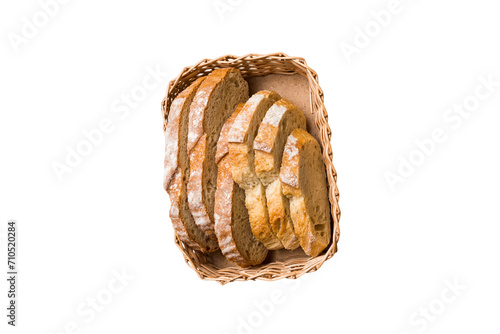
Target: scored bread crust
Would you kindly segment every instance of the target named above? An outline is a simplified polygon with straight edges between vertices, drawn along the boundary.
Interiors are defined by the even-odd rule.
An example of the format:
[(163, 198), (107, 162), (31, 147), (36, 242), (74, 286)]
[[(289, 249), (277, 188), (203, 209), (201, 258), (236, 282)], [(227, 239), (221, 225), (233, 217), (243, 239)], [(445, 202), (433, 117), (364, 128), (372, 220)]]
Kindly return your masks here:
[(302, 129), (295, 129), (288, 138), (285, 146), (280, 174), (284, 195), (290, 199), (290, 213), (293, 223), (295, 232), (305, 253), (314, 257), (321, 253), (329, 244), (331, 237), (331, 229), (330, 208), (327, 189), (325, 167), (323, 162), (319, 143), (306, 131)]
[(249, 215), (250, 224), (254, 235), (260, 241), (269, 249), (273, 250), (283, 248), (283, 244), (273, 231), (270, 225), (265, 189), (255, 172), (253, 143), (254, 139), (257, 134), (259, 126), (269, 108), (282, 97), (277, 93), (272, 91), (263, 90), (256, 93), (247, 101), (239, 114), (236, 118), (229, 134), (229, 158), (231, 166), (231, 171), (233, 179), (241, 188), (245, 189), (245, 200)]
[(299, 246), (299, 241), (294, 232), (293, 223), (290, 217), (289, 201), (283, 194), (279, 175), (282, 159), (283, 150), (287, 139), (290, 133), (297, 128), (306, 129), (306, 120), (304, 114), (292, 103), (285, 99), (281, 99), (273, 104), (266, 114), (259, 128), (258, 133), (254, 141), (253, 147), (255, 151), (255, 170), (257, 175), (266, 189), (267, 206), (269, 214), (269, 219), (271, 227), (276, 235), (281, 241), (286, 249), (293, 250)]
[(182, 242), (194, 249), (206, 252), (217, 251), (218, 245), (216, 238), (206, 236), (196, 225), (187, 204), (187, 175), (189, 175), (189, 167), (187, 159), (186, 145), (189, 107), (197, 90), (205, 78), (203, 77), (198, 79), (176, 97), (171, 105), (165, 135), (166, 143), (165, 156), (164, 187), (167, 191), (169, 195), (171, 203), (169, 215), (175, 232)]
[[(223, 127), (217, 144), (216, 161), (218, 165), (217, 188), (215, 198), (215, 207), (214, 211), (215, 229), (220, 248), (224, 256), (230, 261), (242, 267), (246, 267), (262, 263), (266, 257), (268, 252), (264, 245), (258, 241), (252, 233), (245, 203), (242, 197), (244, 191), (233, 181), (231, 174), (231, 168), (228, 155), (229, 151), (228, 142), (227, 143), (229, 132), (236, 118), (244, 104), (240, 104), (232, 115), (226, 122)], [(243, 217), (238, 216), (237, 211), (243, 211)], [(237, 235), (245, 231), (245, 235)]]
[(197, 226), (207, 235), (215, 238), (214, 223), (214, 216), (215, 194), (217, 179), (217, 166), (215, 161), (216, 147), (223, 123), (231, 116), (237, 105), (248, 99), (248, 84), (241, 75), (238, 69), (232, 68), (214, 70), (200, 86), (191, 104), (189, 114), (189, 126), (187, 148), (189, 156), (190, 172), (188, 183), (188, 205)]

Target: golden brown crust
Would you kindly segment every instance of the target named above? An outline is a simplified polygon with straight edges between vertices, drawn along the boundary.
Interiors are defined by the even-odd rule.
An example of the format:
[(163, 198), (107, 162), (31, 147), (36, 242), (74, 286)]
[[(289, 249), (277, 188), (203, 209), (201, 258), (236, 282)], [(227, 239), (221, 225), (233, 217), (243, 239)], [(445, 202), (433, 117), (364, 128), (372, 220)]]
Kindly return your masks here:
[[(308, 132), (302, 129), (297, 129), (292, 132), (288, 138), (283, 155), (283, 159), (280, 174), (280, 181), (282, 182), (283, 194), (290, 199), (290, 213), (294, 226), (295, 233), (299, 239), (301, 246), (305, 253), (311, 256), (316, 256), (328, 246), (331, 237), (330, 222), (330, 209), (326, 184), (326, 177), (319, 144)], [(319, 171), (308, 170), (305, 162), (310, 156), (319, 160), (322, 167)], [(321, 188), (322, 192), (318, 192), (315, 199), (309, 198), (305, 188), (307, 186), (317, 188)], [(317, 217), (312, 217), (315, 209), (310, 206), (315, 206), (322, 215), (322, 220)], [(304, 178), (309, 177), (309, 184)], [(317, 173), (317, 175), (311, 175), (312, 172)], [(321, 226), (321, 230), (316, 228)]]
[(217, 166), (215, 161), (216, 147), (222, 126), (231, 115), (238, 104), (248, 99), (248, 85), (241, 75), (238, 69), (232, 68), (214, 70), (201, 85), (196, 94), (190, 107), (189, 118), (188, 145), (189, 162), (191, 167), (188, 184), (188, 204), (194, 219), (199, 228), (209, 236), (214, 235), (214, 216), (215, 194), (217, 178)]
[(289, 201), (283, 194), (281, 183), (278, 178), (267, 186), (266, 189), (267, 206), (269, 214), (269, 219), (272, 230), (281, 241), (283, 245), (286, 249), (293, 250), (299, 247), (299, 240), (295, 234), (292, 221), (290, 216)]
[(185, 206), (187, 202), (186, 193), (183, 183), (181, 170), (177, 169), (167, 190), (171, 201), (171, 206), (169, 214), (175, 232), (182, 242), (194, 249), (206, 252), (212, 252), (218, 250), (218, 244), (216, 238), (212, 238), (205, 236), (200, 230), (197, 234), (196, 231), (197, 227), (191, 214), (186, 208), (183, 208), (183, 203)]
[(190, 107), (189, 124), (189, 129), (187, 145), (187, 151), (189, 154), (200, 138), (207, 132), (204, 128), (204, 118), (208, 100), (210, 99), (216, 88), (229, 74), (229, 73), (237, 71), (237, 69), (231, 68), (227, 68), (223, 69), (216, 69), (208, 76), (206, 78), (198, 89), (195, 97)]
[(247, 101), (236, 119), (231, 129), (229, 136), (229, 156), (232, 176), (234, 180), (241, 188), (245, 189), (246, 198), (245, 200), (249, 215), (252, 230), (256, 238), (261, 242), (269, 249), (280, 249), (284, 247), (281, 242), (277, 237), (270, 226), (265, 189), (255, 172), (253, 143), (254, 139), (257, 134), (259, 126), (269, 107), (281, 98), (276, 92), (263, 90), (256, 93)]
[[(228, 260), (242, 267), (246, 267), (262, 263), (266, 257), (267, 250), (262, 243), (260, 248), (254, 244), (261, 243), (250, 233), (248, 237), (255, 238), (251, 241), (254, 245), (254, 248), (259, 248), (257, 258), (253, 258), (249, 254), (252, 250), (245, 252), (242, 248), (246, 246), (237, 244), (234, 234), (233, 227), (236, 222), (233, 212), (235, 208), (235, 188), (239, 187), (233, 180), (231, 176), (231, 168), (227, 154), (219, 162), (217, 186), (215, 204), (215, 230), (221, 251)], [(245, 210), (245, 203), (240, 203)], [(248, 225), (251, 222), (247, 221)]]
[(229, 133), (234, 122), (239, 113), (245, 104), (240, 102), (233, 113), (224, 124), (221, 131), (217, 145), (216, 156), (215, 160), (217, 164), (225, 155), (229, 153), (229, 142), (228, 144)]
[(272, 230), (281, 241), (286, 249), (295, 250), (299, 245), (299, 241), (295, 234), (292, 221), (290, 217), (289, 201), (283, 194), (279, 174), (285, 141), (290, 133), (296, 128), (306, 128), (306, 120), (301, 110), (288, 100), (282, 99), (275, 103), (267, 112), (260, 126), (253, 145), (255, 152), (255, 170), (257, 175), (266, 188), (267, 206), (269, 214), (269, 219)]
[[(199, 87), (205, 79), (205, 77), (199, 78), (177, 96), (171, 104), (168, 118), (168, 122), (165, 131), (165, 139), (166, 143), (165, 147), (164, 172), (164, 188), (167, 189), (179, 164), (180, 156), (183, 154), (187, 154), (179, 145), (181, 133), (182, 120), (186, 115), (182, 115), (189, 112), (190, 105)], [(187, 124), (183, 125), (187, 127)]]
[(231, 163), (233, 167), (232, 172), (233, 178), (242, 188), (246, 189), (252, 187), (260, 181), (255, 173), (253, 144), (254, 139), (258, 132), (259, 126), (267, 111), (273, 104), (281, 98), (276, 92), (264, 90), (256, 93), (247, 101), (236, 119), (231, 129), (229, 136), (229, 146)]
[[(242, 102), (236, 109), (229, 119), (227, 120), (222, 129), (217, 146), (216, 158), (218, 166), (217, 188), (215, 196), (215, 208), (214, 212), (215, 226), (215, 230), (221, 251), (228, 260), (242, 267), (246, 267), (261, 263), (265, 258), (267, 254), (267, 249), (249, 232), (249, 236), (255, 240), (249, 240), (245, 245), (237, 243), (236, 229), (233, 230), (234, 224), (246, 223), (241, 221), (242, 217), (235, 217), (234, 210), (246, 210), (245, 203), (239, 199), (235, 192), (239, 190), (239, 186), (235, 183), (231, 175), (231, 167), (228, 156), (229, 150), (227, 141), (228, 135), (235, 120), (244, 105)], [(247, 219), (246, 225), (251, 223)], [(254, 248), (253, 253), (251, 248)]]
[(278, 135), (279, 130), (279, 126), (286, 113), (292, 113), (300, 119), (301, 127), (305, 129), (306, 123), (305, 117), (300, 109), (299, 109), (291, 102), (285, 99), (281, 99), (276, 101), (271, 110), (269, 110), (262, 122), (254, 142), (254, 149), (265, 152), (271, 153), (274, 147), (275, 141)]
[(168, 193), (171, 201), (170, 213), (169, 213), (174, 230), (177, 235), (182, 242), (194, 249), (209, 252), (217, 250), (218, 246), (216, 238), (210, 238), (206, 236), (198, 229), (190, 212), (187, 206), (187, 199), (185, 174), (189, 173), (189, 166), (186, 166), (186, 142), (187, 128), (187, 121), (190, 105), (198, 88), (205, 79), (203, 77), (198, 79), (176, 97), (172, 103), (169, 114), (168, 122), (165, 133), (166, 142), (165, 161), (164, 186)]
[(214, 231), (213, 223), (210, 218), (206, 208), (203, 202), (203, 189), (204, 185), (203, 174), (203, 167), (206, 156), (206, 135), (203, 135), (190, 153), (190, 174), (187, 188), (189, 208), (198, 227), (208, 235), (213, 235)]

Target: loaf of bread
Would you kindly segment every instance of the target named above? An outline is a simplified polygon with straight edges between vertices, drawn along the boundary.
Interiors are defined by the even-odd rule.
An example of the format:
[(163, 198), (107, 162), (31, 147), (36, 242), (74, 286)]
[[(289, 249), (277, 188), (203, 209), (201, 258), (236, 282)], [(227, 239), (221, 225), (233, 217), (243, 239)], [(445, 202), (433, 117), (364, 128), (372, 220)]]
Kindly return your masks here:
[(282, 99), (273, 104), (266, 114), (259, 128), (258, 133), (254, 141), (253, 147), (255, 151), (255, 171), (262, 183), (266, 187), (267, 209), (268, 207), (270, 225), (276, 235), (281, 241), (284, 247), (291, 250), (296, 249), (299, 245), (299, 241), (294, 232), (293, 224), (290, 217), (289, 201), (283, 194), (279, 174), (282, 161), (283, 152), (286, 141), (291, 132), (297, 128), (306, 129), (306, 120), (301, 110), (289, 101)]
[(217, 167), (215, 161), (216, 146), (222, 126), (231, 115), (239, 103), (245, 102), (248, 98), (248, 85), (237, 69), (233, 68), (215, 69), (201, 84), (190, 106), (187, 149), (189, 154), (190, 172), (188, 184), (188, 204), (194, 219), (199, 228), (210, 237), (215, 237), (214, 224), (214, 209), (217, 178)]
[(296, 234), (305, 253), (313, 257), (318, 255), (328, 246), (331, 236), (331, 228), (330, 209), (326, 181), (325, 166), (323, 162), (320, 145), (308, 132), (302, 129), (295, 129), (288, 138), (284, 150), (280, 175), (284, 195), (290, 199), (290, 212)]
[(245, 205), (245, 192), (233, 181), (231, 173), (231, 168), (229, 160), (228, 136), (231, 128), (236, 118), (244, 104), (240, 104), (230, 118), (227, 120), (222, 129), (217, 146), (216, 157), (216, 161), (218, 166), (217, 187), (215, 195), (215, 207), (214, 211), (215, 225), (215, 230), (221, 251), (228, 260), (242, 267), (246, 267), (262, 263), (266, 257), (268, 252), (264, 245), (256, 239), (252, 232), (249, 221), (247, 209)]
[(276, 92), (263, 90), (254, 94), (245, 104), (241, 111), (236, 118), (229, 134), (229, 158), (232, 176), (234, 180), (239, 186), (245, 190), (245, 201), (253, 234), (260, 241), (269, 249), (273, 250), (283, 248), (282, 244), (270, 226), (265, 189), (255, 172), (253, 143), (258, 131), (259, 126), (267, 111), (273, 104), (281, 98)]
[(199, 87), (205, 79), (204, 77), (198, 79), (176, 97), (171, 105), (165, 133), (166, 144), (165, 155), (164, 186), (169, 194), (171, 202), (170, 212), (170, 216), (174, 229), (180, 240), (194, 249), (201, 250), (205, 252), (211, 252), (218, 249), (218, 244), (215, 237), (207, 236), (195, 223), (187, 202), (187, 178), (189, 175), (189, 164), (186, 147), (187, 141), (188, 121), (189, 109), (192, 101)]

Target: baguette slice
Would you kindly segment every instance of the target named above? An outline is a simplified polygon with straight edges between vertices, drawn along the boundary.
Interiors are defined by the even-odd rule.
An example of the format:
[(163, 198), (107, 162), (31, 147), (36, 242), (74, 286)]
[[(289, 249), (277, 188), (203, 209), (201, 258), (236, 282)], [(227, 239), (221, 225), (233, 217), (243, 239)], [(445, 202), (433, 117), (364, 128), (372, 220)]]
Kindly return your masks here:
[(214, 211), (215, 225), (215, 232), (222, 252), (228, 260), (242, 267), (246, 267), (262, 263), (266, 257), (268, 252), (264, 245), (257, 240), (253, 234), (251, 229), (247, 210), (245, 206), (245, 192), (233, 180), (231, 174), (231, 169), (228, 156), (229, 150), (227, 141), (229, 132), (233, 123), (244, 104), (240, 104), (230, 118), (227, 120), (222, 129), (217, 146), (216, 161), (218, 165), (217, 188), (215, 196), (215, 207)]
[(172, 103), (169, 110), (168, 121), (165, 132), (165, 137), (166, 143), (165, 147), (164, 172), (164, 188), (167, 189), (171, 182), (178, 166), (182, 164), (181, 169), (185, 170), (186, 165), (188, 165), (187, 144), (188, 119), (190, 106), (197, 91), (201, 84), (205, 79), (205, 77), (201, 77), (194, 82), (177, 96)]
[(233, 179), (241, 188), (245, 189), (245, 200), (253, 235), (269, 249), (273, 250), (283, 248), (282, 244), (275, 234), (270, 226), (265, 189), (255, 172), (253, 143), (258, 131), (259, 126), (269, 108), (277, 101), (281, 98), (278, 93), (271, 91), (263, 90), (253, 95), (245, 104), (241, 111), (236, 118), (229, 134), (229, 158), (231, 166), (231, 171)]
[(188, 200), (189, 208), (198, 227), (207, 235), (216, 239), (214, 228), (214, 209), (217, 178), (217, 166), (215, 162), (216, 147), (222, 126), (231, 115), (239, 103), (245, 102), (248, 98), (248, 85), (237, 69), (228, 68), (226, 69), (217, 69), (207, 76), (199, 88), (190, 107), (189, 116), (189, 124), (187, 150), (189, 155), (190, 171), (188, 186)]
[(184, 178), (179, 168), (175, 173), (172, 181), (168, 189), (168, 192), (171, 199), (170, 218), (175, 231), (180, 240), (192, 248), (198, 250), (208, 253), (209, 252), (213, 252), (219, 249), (217, 239), (213, 236), (205, 234), (196, 224), (188, 206), (186, 187)]
[(267, 112), (259, 128), (258, 133), (253, 145), (255, 152), (255, 170), (257, 175), (266, 189), (267, 206), (269, 214), (269, 219), (271, 227), (286, 249), (292, 250), (299, 247), (299, 241), (294, 232), (293, 223), (290, 217), (289, 201), (283, 194), (281, 183), (279, 179), (279, 174), (282, 161), (283, 152), (286, 141), (291, 132), (297, 128), (306, 129), (306, 120), (304, 114), (292, 103), (282, 98), (274, 104)]
[(301, 246), (305, 253), (313, 257), (318, 255), (328, 246), (331, 236), (331, 228), (330, 209), (327, 189), (325, 169), (319, 144), (308, 132), (302, 129), (295, 129), (288, 138), (285, 146), (280, 174), (284, 195), (290, 199), (290, 211), (295, 233), (299, 239)]
[(170, 217), (175, 231), (180, 240), (192, 248), (206, 252), (211, 252), (217, 250), (218, 246), (216, 238), (212, 238), (204, 234), (195, 223), (187, 204), (187, 177), (189, 174), (189, 164), (186, 149), (189, 107), (195, 95), (197, 90), (205, 78), (204, 77), (197, 80), (177, 96), (171, 104), (165, 135), (166, 141), (165, 162), (164, 186), (169, 194), (171, 202)]

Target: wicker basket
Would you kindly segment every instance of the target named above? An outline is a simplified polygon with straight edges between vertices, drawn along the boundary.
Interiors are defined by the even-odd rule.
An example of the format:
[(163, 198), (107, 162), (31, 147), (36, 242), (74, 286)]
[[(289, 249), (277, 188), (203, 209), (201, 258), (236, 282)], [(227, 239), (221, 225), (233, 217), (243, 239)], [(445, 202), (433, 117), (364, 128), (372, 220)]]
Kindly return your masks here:
[[(206, 254), (192, 249), (181, 241), (175, 235), (175, 242), (182, 253), (186, 262), (202, 279), (213, 280), (223, 284), (237, 280), (277, 280), (283, 278), (290, 278), (294, 279), (306, 273), (315, 271), (321, 267), (324, 262), (332, 257), (337, 250), (337, 244), (340, 234), (339, 228), (340, 210), (338, 203), (339, 195), (336, 183), (337, 175), (332, 161), (331, 132), (328, 122), (328, 116), (323, 100), (323, 93), (318, 83), (318, 77), (315, 71), (308, 67), (304, 59), (296, 57), (290, 57), (282, 53), (275, 53), (266, 55), (251, 54), (241, 57), (229, 55), (213, 59), (205, 59), (194, 65), (183, 69), (178, 77), (170, 82), (167, 93), (162, 102), (163, 127), (165, 131), (170, 105), (177, 95), (199, 77), (207, 75), (214, 69), (232, 67), (238, 68), (245, 79), (249, 82), (251, 93), (263, 89), (277, 90), (280, 95), (290, 100), (303, 110), (308, 122), (308, 131), (321, 143), (328, 180), (332, 219), (332, 240), (325, 252), (313, 258), (308, 256), (300, 249), (293, 251), (281, 250), (269, 252), (268, 258), (260, 265), (247, 268), (241, 268), (225, 260), (220, 251)], [(290, 88), (281, 91), (277, 89), (282, 82)], [(301, 92), (304, 98), (297, 102), (297, 97)], [(303, 82), (302, 88), (299, 82)]]

